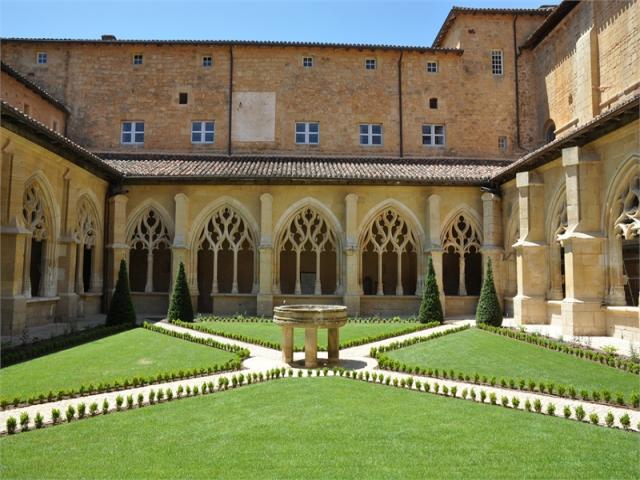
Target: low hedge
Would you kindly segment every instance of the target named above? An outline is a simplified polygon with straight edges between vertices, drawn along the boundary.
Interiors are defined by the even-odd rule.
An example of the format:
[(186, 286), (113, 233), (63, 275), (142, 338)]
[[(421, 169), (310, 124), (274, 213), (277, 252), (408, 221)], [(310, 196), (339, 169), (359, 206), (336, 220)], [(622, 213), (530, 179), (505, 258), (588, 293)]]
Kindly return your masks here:
[[(272, 317), (255, 317), (242, 315), (229, 316), (203, 315), (197, 316), (196, 321), (199, 322), (204, 322), (208, 321), (213, 322), (240, 323), (272, 323), (273, 321)], [(419, 319), (415, 316), (405, 317), (396, 316), (392, 317), (381, 317), (373, 316), (371, 317), (351, 317), (347, 320), (350, 323), (419, 323)]]
[[(172, 323), (178, 326), (239, 341), (277, 350), (281, 350), (281, 343), (259, 339), (254, 337), (218, 330), (209, 326), (202, 325), (198, 322), (194, 323), (178, 321), (173, 321)], [(364, 337), (340, 343), (339, 348), (343, 349), (357, 346), (415, 332), (439, 326), (440, 322), (431, 322), (429, 323), (409, 326), (399, 331), (385, 333), (378, 335)], [(294, 347), (294, 351), (299, 352), (304, 352), (304, 347)], [(318, 347), (318, 351), (326, 351), (326, 347)], [(261, 322), (265, 320), (257, 320)], [(269, 319), (268, 322), (273, 322)]]
[(606, 353), (573, 344), (569, 344), (565, 342), (548, 338), (539, 334), (533, 334), (522, 331), (504, 327), (496, 327), (484, 324), (478, 324), (478, 328), (499, 335), (533, 344), (539, 346), (571, 355), (622, 370), (635, 374), (640, 375), (640, 363), (624, 357), (610, 353)]
[(67, 398), (75, 398), (95, 394), (116, 391), (164, 382), (203, 376), (225, 371), (239, 370), (244, 359), (248, 358), (250, 354), (248, 350), (234, 345), (220, 343), (212, 339), (199, 338), (186, 333), (171, 331), (145, 322), (143, 328), (166, 335), (230, 352), (236, 354), (236, 358), (228, 361), (223, 364), (215, 364), (211, 366), (184, 370), (170, 371), (161, 372), (154, 375), (117, 379), (112, 382), (86, 385), (82, 385), (77, 389), (63, 389), (56, 392), (51, 391), (27, 398), (21, 398), (17, 397), (13, 399), (5, 398), (0, 398), (0, 407), (3, 411), (10, 406), (14, 408), (21, 406), (39, 404)]
[(119, 324), (121, 325), (105, 326), (103, 325), (89, 329), (42, 340), (26, 345), (3, 347), (0, 351), (0, 364), (4, 367), (9, 366), (76, 346), (93, 341), (125, 331), (136, 327), (135, 325), (129, 324)]
[(408, 365), (388, 357), (385, 353), (468, 329), (469, 324), (458, 328), (432, 334), (426, 337), (413, 338), (400, 342), (395, 342), (389, 345), (371, 349), (370, 356), (377, 359), (379, 368), (405, 373), (472, 383), (479, 385), (487, 385), (533, 392), (606, 404), (631, 407), (636, 409), (640, 409), (640, 393), (633, 393), (630, 399), (625, 399), (622, 393), (613, 393), (607, 390), (594, 390), (590, 392), (586, 390), (579, 390), (569, 385), (557, 385), (540, 381), (522, 379), (490, 377), (476, 373), (461, 372), (451, 369), (427, 368), (415, 365)]

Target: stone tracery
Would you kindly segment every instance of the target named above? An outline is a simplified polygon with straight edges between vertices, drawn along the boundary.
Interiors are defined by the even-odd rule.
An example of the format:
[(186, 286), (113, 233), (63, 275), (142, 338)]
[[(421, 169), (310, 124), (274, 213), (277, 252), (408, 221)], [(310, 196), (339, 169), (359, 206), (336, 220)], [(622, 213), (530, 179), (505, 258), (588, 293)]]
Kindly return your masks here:
[(24, 258), (23, 293), (26, 298), (46, 295), (48, 289), (47, 285), (52, 284), (52, 270), (48, 264), (54, 260), (47, 252), (44, 244), (51, 239), (51, 225), (47, 213), (44, 200), (45, 196), (40, 186), (36, 181), (32, 181), (26, 186), (23, 198), (23, 216), (27, 230), (31, 232), (30, 237), (26, 239)]
[(475, 256), (479, 254), (481, 243), (481, 239), (479, 233), (478, 228), (473, 225), (464, 214), (456, 216), (445, 231), (442, 242), (443, 248), (446, 254), (458, 255), (458, 285), (457, 294), (461, 296), (467, 295), (467, 280), (466, 276), (467, 266), (467, 260), (471, 255)]
[[(89, 203), (86, 198), (82, 198), (78, 206), (76, 226), (73, 233), (74, 239), (77, 244), (76, 267), (76, 293), (83, 293), (90, 285), (87, 284), (87, 279), (90, 283), (92, 269), (91, 262), (93, 257), (96, 244), (97, 232), (97, 221)], [(85, 278), (85, 269), (88, 273), (86, 280)], [(88, 259), (89, 265), (84, 264)]]
[[(152, 207), (147, 207), (139, 216), (131, 233), (129, 240), (130, 247), (134, 250), (146, 251), (147, 256), (146, 263), (146, 279), (144, 291), (147, 293), (154, 291), (154, 277), (153, 273), (154, 265), (154, 252), (158, 251), (161, 247), (170, 248), (171, 242), (168, 229), (158, 212)], [(131, 269), (133, 272), (133, 264)]]

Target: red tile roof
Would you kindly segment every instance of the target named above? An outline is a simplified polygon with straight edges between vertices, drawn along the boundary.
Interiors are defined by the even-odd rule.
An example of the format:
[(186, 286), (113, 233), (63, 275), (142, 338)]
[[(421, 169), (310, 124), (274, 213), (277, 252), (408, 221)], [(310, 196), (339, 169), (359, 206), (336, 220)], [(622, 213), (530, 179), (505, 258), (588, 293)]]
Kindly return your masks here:
[(124, 153), (98, 153), (96, 153), (109, 165), (121, 172), (127, 181), (213, 183), (311, 183), (322, 184), (351, 183), (374, 184), (455, 185), (483, 185), (495, 174), (511, 162), (499, 160), (443, 158), (391, 158), (369, 157), (304, 157), (282, 156), (209, 155)]

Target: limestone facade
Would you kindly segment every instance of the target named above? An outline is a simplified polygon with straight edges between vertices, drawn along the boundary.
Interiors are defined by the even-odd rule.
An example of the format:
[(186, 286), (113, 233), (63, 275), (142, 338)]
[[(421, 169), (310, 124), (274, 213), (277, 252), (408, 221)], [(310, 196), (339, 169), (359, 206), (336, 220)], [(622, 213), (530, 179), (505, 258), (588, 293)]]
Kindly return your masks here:
[[(429, 256), (433, 259), (446, 316), (473, 315), (487, 260), (492, 259), (497, 290), (506, 312), (522, 324), (553, 324), (572, 335), (613, 335), (640, 340), (640, 314), (638, 309), (639, 161), (638, 87), (640, 83), (638, 2), (564, 2), (554, 10), (452, 9), (432, 47), (400, 47), (200, 42), (3, 40), (2, 59), (23, 78), (2, 73), (2, 336), (15, 338), (48, 325), (75, 324), (106, 310), (121, 258), (128, 260), (134, 303), (140, 316), (164, 316), (179, 263), (184, 262), (195, 309), (203, 313), (272, 315), (274, 305), (309, 303), (346, 305), (351, 315), (409, 315), (417, 313)], [(318, 123), (319, 144), (296, 144), (296, 122)], [(216, 123), (212, 143), (192, 143), (193, 121)], [(123, 144), (123, 122), (144, 122), (144, 143)], [(360, 145), (362, 124), (381, 125), (381, 145)], [(444, 145), (423, 144), (423, 125), (444, 125)], [(28, 86), (29, 81), (42, 85), (44, 96)], [(42, 51), (47, 53), (46, 65), (34, 62)], [(337, 170), (332, 174), (318, 173), (323, 165)], [(498, 56), (502, 73), (494, 73)]]

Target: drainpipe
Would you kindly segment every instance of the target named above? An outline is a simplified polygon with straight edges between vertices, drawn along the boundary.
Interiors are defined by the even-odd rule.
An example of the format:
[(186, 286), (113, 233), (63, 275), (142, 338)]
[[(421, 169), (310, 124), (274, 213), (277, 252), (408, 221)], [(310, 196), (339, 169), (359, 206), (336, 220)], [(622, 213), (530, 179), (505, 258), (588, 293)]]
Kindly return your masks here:
[(233, 88), (233, 63), (234, 59), (233, 54), (233, 45), (230, 45), (229, 48), (230, 61), (229, 74), (229, 95), (228, 118), (228, 146), (227, 153), (230, 157), (232, 153), (232, 110)]
[(516, 144), (518, 149), (521, 150), (520, 129), (520, 118), (519, 95), (518, 63), (518, 59), (519, 55), (517, 44), (516, 24), (518, 16), (516, 14), (513, 19), (512, 27), (513, 33), (513, 41), (515, 76), (515, 98), (516, 128)]
[(402, 62), (404, 50), (400, 50), (400, 55), (398, 61), (398, 91), (399, 95), (398, 99), (399, 105), (399, 155), (402, 159), (403, 155), (403, 114), (402, 91)]

